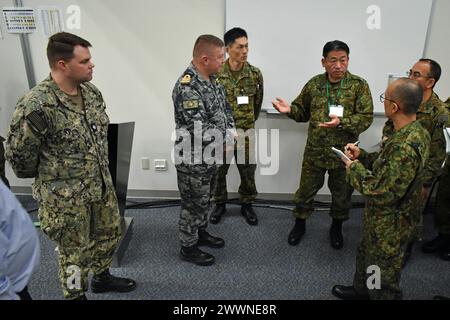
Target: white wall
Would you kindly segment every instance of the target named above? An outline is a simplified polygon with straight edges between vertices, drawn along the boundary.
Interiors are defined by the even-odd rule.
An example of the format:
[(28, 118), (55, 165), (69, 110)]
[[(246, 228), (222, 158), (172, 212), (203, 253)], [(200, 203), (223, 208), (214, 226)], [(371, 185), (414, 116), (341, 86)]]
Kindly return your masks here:
[[(174, 125), (171, 91), (175, 81), (190, 61), (193, 43), (198, 35), (208, 33), (222, 36), (225, 23), (225, 0), (182, 0), (158, 1), (135, 0), (131, 1), (111, 0), (65, 0), (44, 2), (37, 0), (24, 0), (25, 5), (35, 7), (41, 4), (58, 3), (63, 9), (72, 4), (79, 4), (82, 10), (82, 29), (77, 33), (91, 41), (93, 58), (96, 65), (93, 82), (101, 89), (106, 100), (110, 117), (113, 122), (136, 121), (136, 126), (129, 186), (131, 195), (141, 194), (149, 195), (159, 191), (177, 191), (176, 172), (172, 165), (167, 172), (146, 171), (140, 170), (140, 157), (169, 159), (172, 145), (170, 138)], [(307, 126), (278, 115), (268, 115), (263, 113), (257, 123), (257, 128), (280, 129), (280, 172), (274, 176), (257, 176), (257, 186), (260, 194), (292, 194), (298, 187), (303, 150), (306, 140)], [(6, 34), (5, 27), (2, 21), (4, 39), (0, 39), (0, 134), (5, 134), (17, 99), (27, 90), (27, 83), (17, 36)], [(450, 96), (450, 44), (448, 40), (450, 0), (435, 0), (436, 4), (433, 12), (426, 55), (440, 62), (444, 72), (436, 91), (444, 98)], [(48, 68), (45, 56), (46, 39), (38, 32), (30, 37), (36, 74), (39, 80), (46, 76)], [(382, 125), (386, 119), (376, 117), (374, 123), (361, 137), (362, 147), (372, 146), (379, 141)], [(230, 171), (229, 190), (236, 191), (239, 184), (238, 172), (233, 166)], [(12, 186), (28, 186), (30, 181), (17, 179), (8, 171)], [(0, 0), (0, 7), (11, 5), (12, 1)], [(389, 59), (389, 48), (385, 48), (387, 54), (379, 59)], [(319, 194), (329, 194), (328, 188), (324, 187)], [(119, 23), (121, 18), (132, 23), (127, 25)], [(304, 84), (298, 83), (298, 91)], [(380, 94), (373, 92), (375, 98)], [(140, 22), (139, 17), (146, 20)], [(126, 91), (120, 88), (126, 86)]]
[[(244, 0), (226, 0), (226, 24), (227, 28), (239, 25), (248, 30), (251, 41), (252, 61), (264, 71), (265, 79), (265, 91), (271, 96), (277, 95), (290, 100), (295, 98), (298, 83), (306, 83), (310, 78), (323, 70), (320, 61), (323, 46), (326, 41), (337, 39), (345, 41), (350, 47), (350, 61), (353, 73), (365, 78), (373, 92), (383, 92), (390, 73), (404, 75), (409, 68), (409, 62), (423, 55), (432, 4), (432, 0), (323, 0), (319, 1), (303, 0)], [(379, 101), (374, 101), (374, 113), (384, 114), (384, 105)], [(274, 110), (269, 99), (264, 99), (263, 108)], [(259, 19), (248, 19), (248, 13), (254, 11)], [(382, 59), (386, 53), (386, 48), (390, 48), (389, 59)], [(276, 39), (280, 45), (276, 45), (267, 39)], [(279, 18), (274, 20), (274, 12)], [(380, 16), (373, 12), (379, 10)]]
[(435, 89), (440, 98), (445, 101), (450, 95), (450, 43), (449, 39), (450, 21), (449, 17), (450, 15), (450, 1), (446, 0), (435, 0), (435, 2), (432, 13), (432, 17), (429, 29), (429, 40), (426, 47), (424, 56), (427, 58), (432, 58), (440, 63), (442, 70), (442, 75)]

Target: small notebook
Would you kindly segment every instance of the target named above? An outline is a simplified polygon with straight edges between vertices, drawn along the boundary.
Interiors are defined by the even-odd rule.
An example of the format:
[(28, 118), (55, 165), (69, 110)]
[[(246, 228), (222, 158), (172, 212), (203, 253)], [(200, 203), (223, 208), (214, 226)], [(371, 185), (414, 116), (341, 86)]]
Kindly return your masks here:
[(343, 161), (344, 159), (350, 161), (352, 160), (346, 156), (342, 151), (334, 147), (331, 148)]
[(450, 155), (450, 128), (445, 128), (443, 129), (446, 142), (446, 151), (447, 155)]

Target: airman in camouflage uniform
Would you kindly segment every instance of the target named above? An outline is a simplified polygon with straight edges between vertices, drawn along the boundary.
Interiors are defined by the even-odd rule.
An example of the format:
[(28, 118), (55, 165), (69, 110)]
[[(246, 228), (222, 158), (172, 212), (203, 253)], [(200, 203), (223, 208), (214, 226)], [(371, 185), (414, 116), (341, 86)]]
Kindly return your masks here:
[[(181, 199), (181, 209), (179, 225), (179, 235), (181, 246), (180, 259), (200, 265), (211, 265), (215, 262), (215, 257), (197, 248), (203, 245), (218, 248), (225, 246), (223, 239), (211, 236), (206, 230), (211, 209), (211, 200), (214, 190), (217, 166), (217, 162), (212, 162), (202, 156), (210, 145), (214, 143), (221, 155), (223, 151), (223, 143), (227, 138), (227, 129), (234, 129), (234, 122), (232, 116), (231, 109), (227, 103), (223, 86), (219, 83), (214, 75), (218, 73), (223, 62), (224, 56), (224, 43), (218, 38), (211, 35), (203, 35), (198, 38), (194, 47), (193, 61), (176, 83), (173, 90), (172, 96), (177, 134), (177, 138), (175, 142), (176, 166), (178, 183)], [(197, 153), (195, 143), (200, 143), (202, 154)], [(188, 139), (188, 150), (180, 149), (186, 143), (185, 139)], [(214, 135), (216, 139), (211, 139), (210, 135)]]
[[(224, 37), (225, 43), (229, 57), (222, 67), (218, 77), (219, 81), (225, 88), (228, 103), (232, 107), (235, 124), (238, 130), (238, 142), (235, 143), (234, 154), (241, 180), (241, 184), (239, 188), (240, 200), (242, 206), (241, 212), (251, 226), (257, 224), (257, 216), (252, 207), (257, 195), (255, 180), (256, 163), (254, 157), (254, 133), (246, 130), (255, 129), (255, 122), (259, 115), (261, 109), (263, 98), (263, 79), (261, 71), (247, 62), (248, 46), (248, 39), (246, 31), (240, 28), (234, 28), (225, 33)], [(225, 204), (227, 199), (227, 187), (226, 176), (230, 166), (231, 156), (228, 162), (219, 167), (217, 175), (217, 185), (214, 200), (216, 204), (216, 208), (210, 219), (212, 223), (218, 223), (226, 210)], [(238, 156), (238, 151), (245, 155), (245, 161), (243, 164)], [(245, 143), (239, 143), (241, 138)], [(243, 135), (245, 131), (249, 136)], [(239, 134), (244, 136), (239, 138)]]
[[(440, 176), (436, 196), (436, 207), (435, 211), (434, 224), (439, 234), (438, 237), (428, 243), (428, 246), (432, 248), (438, 248), (437, 250), (440, 256), (443, 260), (450, 261), (450, 155), (447, 154), (445, 164), (442, 175)], [(450, 113), (450, 97), (446, 102), (447, 111)], [(445, 127), (450, 128), (450, 119)]]
[[(428, 132), (416, 118), (415, 114), (422, 100), (422, 91), (419, 85), (411, 79), (403, 78), (391, 83), (386, 91), (384, 103), (386, 116), (393, 120), (396, 132), (386, 140), (380, 152), (369, 154), (353, 145), (347, 145), (347, 156), (357, 161), (346, 161), (347, 169), (347, 181), (366, 198), (366, 203), (364, 215), (362, 240), (358, 249), (353, 286), (348, 287), (337, 285), (332, 290), (333, 294), (342, 299), (401, 299), (400, 279), (403, 257), (414, 226), (414, 219), (411, 212), (416, 204), (422, 189), (422, 182), (421, 175), (424, 170), (429, 153), (430, 137)], [(380, 286), (377, 287), (376, 281), (367, 281), (371, 275), (380, 277)], [(374, 270), (380, 271), (374, 274)]]
[(283, 99), (278, 98), (273, 103), (278, 110), (298, 122), (309, 122), (308, 135), (304, 155), (299, 189), (295, 192), (294, 201), (296, 206), (293, 213), (296, 218), (296, 223), (289, 235), (288, 242), (292, 245), (297, 245), (305, 232), (305, 220), (310, 217), (314, 209), (313, 205), (314, 197), (323, 185), (325, 172), (329, 174), (328, 183), (332, 198), (330, 216), (334, 219), (330, 229), (330, 240), (332, 248), (339, 249), (343, 247), (342, 222), (349, 218), (353, 188), (345, 182), (345, 170), (340, 160), (331, 149), (331, 146), (342, 150), (347, 143), (357, 141), (359, 135), (369, 127), (373, 120), (373, 103), (369, 86), (365, 80), (347, 71), (349, 48), (344, 42), (336, 41), (328, 42), (324, 47), (322, 63), (326, 70), (325, 74), (315, 76), (305, 85), (300, 94), (293, 102), (290, 107)]
[[(404, 264), (406, 264), (410, 257), (414, 241), (422, 238), (423, 221), (422, 216), (431, 187), (438, 176), (443, 163), (445, 159), (445, 140), (442, 129), (448, 118), (448, 113), (444, 104), (433, 90), (440, 77), (441, 69), (438, 63), (430, 59), (421, 59), (409, 70), (409, 78), (417, 82), (421, 87), (424, 92), (423, 99), (417, 113), (417, 119), (428, 132), (431, 138), (431, 143), (429, 147), (430, 156), (427, 161), (425, 168), (421, 174), (423, 189), (416, 202), (418, 206), (413, 206), (413, 221), (416, 228), (406, 252)], [(383, 129), (383, 140), (393, 135), (394, 131), (392, 120), (388, 120)], [(423, 248), (425, 252), (438, 250), (435, 248), (430, 250), (426, 244)]]
[(0, 178), (9, 188), (9, 183), (6, 177), (5, 170), (5, 161), (4, 150), (3, 141), (5, 140), (4, 138), (0, 136)]
[(120, 218), (115, 190), (108, 167), (108, 150), (107, 135), (109, 119), (105, 111), (105, 103), (99, 90), (89, 82), (92, 78), (93, 66), (89, 50), (90, 43), (70, 33), (57, 33), (50, 38), (47, 50), (51, 69), (51, 75), (19, 100), (15, 110), (7, 139), (6, 156), (18, 178), (35, 178), (33, 185), (33, 195), (39, 204), (39, 216), (42, 231), (52, 240), (58, 244), (59, 258), (59, 273), (65, 299), (86, 299), (84, 294), (88, 289), (88, 272), (93, 271), (92, 288), (93, 292), (118, 291), (122, 292), (134, 290), (136, 284), (133, 280), (115, 277), (109, 274), (113, 254), (120, 236)]

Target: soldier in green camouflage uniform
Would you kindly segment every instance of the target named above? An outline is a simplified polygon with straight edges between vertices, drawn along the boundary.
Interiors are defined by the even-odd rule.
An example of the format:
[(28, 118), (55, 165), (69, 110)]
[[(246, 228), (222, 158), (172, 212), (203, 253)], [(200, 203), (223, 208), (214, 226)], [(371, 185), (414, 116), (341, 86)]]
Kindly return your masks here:
[[(414, 217), (410, 214), (416, 203), (422, 188), (422, 182), (421, 175), (425, 167), (429, 152), (430, 138), (429, 134), (416, 119), (416, 112), (422, 100), (423, 92), (419, 85), (411, 79), (403, 78), (391, 83), (381, 99), (384, 103), (386, 116), (393, 121), (395, 133), (386, 140), (380, 152), (369, 154), (350, 144), (346, 147), (348, 156), (357, 161), (345, 161), (347, 166), (347, 181), (366, 198), (364, 215), (362, 240), (358, 248), (353, 286), (347, 287), (338, 285), (333, 288), (332, 293), (340, 299), (401, 299), (400, 278), (403, 258), (414, 224)], [(368, 277), (373, 276), (380, 276), (378, 284)], [(373, 273), (377, 268), (379, 272)]]
[[(447, 154), (445, 164), (442, 175), (440, 176), (436, 196), (436, 207), (435, 211), (434, 224), (439, 234), (438, 237), (428, 243), (428, 247), (436, 248), (440, 256), (443, 260), (450, 261), (450, 156)], [(450, 97), (446, 102), (447, 109), (450, 114)], [(450, 119), (447, 124), (447, 128), (450, 128)]]
[[(235, 124), (238, 131), (238, 140), (235, 146), (234, 154), (241, 180), (241, 183), (239, 188), (240, 200), (242, 206), (241, 212), (250, 225), (257, 225), (257, 216), (252, 207), (257, 195), (255, 180), (256, 163), (253, 155), (254, 151), (254, 133), (251, 129), (255, 129), (255, 122), (259, 115), (263, 99), (263, 79), (261, 71), (247, 62), (248, 46), (248, 39), (246, 31), (240, 28), (234, 28), (225, 33), (224, 39), (229, 57), (222, 67), (218, 77), (219, 81), (225, 88), (228, 103), (232, 107)], [(229, 162), (232, 159), (227, 159), (226, 163), (219, 167), (217, 175), (217, 185), (214, 200), (216, 204), (216, 209), (212, 214), (210, 219), (212, 223), (218, 223), (226, 210), (225, 204), (227, 200), (227, 187), (226, 176), (230, 166)], [(240, 152), (246, 155), (243, 164), (237, 153)]]
[[(215, 160), (213, 156), (220, 156), (224, 153), (223, 143), (227, 138), (227, 130), (234, 130), (234, 125), (231, 110), (226, 101), (224, 89), (215, 77), (224, 61), (224, 43), (218, 38), (211, 35), (202, 35), (197, 40), (194, 47), (193, 61), (176, 83), (173, 90), (172, 97), (174, 108), (177, 138), (175, 142), (175, 160), (179, 190), (181, 199), (181, 208), (179, 224), (179, 236), (181, 245), (180, 258), (191, 263), (205, 266), (212, 265), (215, 260), (214, 256), (197, 248), (204, 245), (211, 247), (219, 248), (224, 246), (224, 240), (209, 234), (206, 230), (211, 209), (211, 199), (214, 189), (216, 176), (217, 164), (221, 159)], [(210, 148), (217, 150), (211, 158), (206, 158), (206, 151)], [(230, 136), (233, 144), (234, 136)]]
[(108, 167), (108, 150), (107, 135), (109, 119), (105, 111), (105, 104), (99, 90), (89, 82), (92, 78), (93, 66), (89, 50), (90, 43), (70, 33), (57, 33), (50, 38), (47, 53), (51, 68), (51, 75), (19, 100), (15, 110), (7, 139), (6, 156), (18, 178), (35, 178), (33, 185), (33, 195), (39, 204), (39, 215), (42, 231), (52, 240), (58, 244), (59, 258), (59, 273), (65, 299), (86, 299), (85, 293), (88, 289), (88, 274), (91, 270), (95, 274), (91, 284), (93, 292), (119, 291), (124, 292), (133, 290), (136, 284), (133, 280), (114, 277), (109, 272), (113, 254), (120, 236), (120, 218), (115, 190)]
[(359, 135), (369, 127), (373, 120), (373, 103), (369, 86), (365, 80), (347, 71), (349, 48), (345, 43), (336, 40), (328, 43), (324, 46), (322, 63), (326, 70), (325, 74), (315, 76), (305, 85), (301, 93), (294, 101), (290, 107), (283, 99), (278, 98), (273, 103), (278, 110), (298, 122), (309, 122), (308, 135), (304, 155), (299, 189), (295, 192), (294, 201), (296, 206), (293, 213), (296, 218), (296, 223), (289, 235), (288, 242), (292, 245), (297, 245), (305, 232), (305, 219), (309, 218), (314, 210), (313, 203), (315, 196), (323, 185), (325, 172), (329, 174), (328, 183), (332, 198), (330, 214), (333, 220), (330, 230), (330, 240), (332, 248), (339, 249), (343, 247), (342, 222), (349, 218), (353, 188), (345, 182), (345, 170), (340, 160), (331, 149), (331, 146), (342, 150), (347, 143), (358, 141)]
[[(421, 176), (423, 188), (420, 196), (417, 200), (417, 206), (414, 206), (413, 216), (415, 228), (411, 241), (407, 249), (405, 257), (405, 264), (409, 259), (414, 241), (422, 238), (422, 214), (424, 210), (429, 192), (433, 183), (437, 178), (445, 158), (445, 140), (442, 129), (448, 118), (448, 113), (444, 104), (433, 90), (441, 75), (441, 69), (438, 63), (430, 59), (421, 59), (409, 70), (409, 78), (417, 82), (421, 87), (424, 92), (422, 102), (417, 113), (417, 119), (428, 132), (431, 138), (430, 151), (430, 156), (427, 161), (425, 168)], [(394, 134), (394, 132), (392, 120), (388, 120), (383, 129), (383, 141)], [(424, 251), (430, 251), (425, 244)], [(431, 249), (432, 252), (438, 249)]]
[(0, 178), (9, 188), (9, 182), (6, 177), (5, 170), (5, 163), (4, 148), (3, 144), (4, 138), (0, 136)]

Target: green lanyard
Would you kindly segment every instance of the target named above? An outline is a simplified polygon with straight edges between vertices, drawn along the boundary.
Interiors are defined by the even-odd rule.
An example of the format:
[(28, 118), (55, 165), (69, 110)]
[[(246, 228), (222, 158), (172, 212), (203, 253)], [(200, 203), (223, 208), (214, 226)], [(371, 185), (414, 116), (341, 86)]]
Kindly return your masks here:
[[(330, 108), (331, 104), (330, 105), (331, 96), (329, 90), (330, 92), (330, 85), (328, 80), (327, 79), (326, 87), (327, 95), (328, 109), (330, 112)], [(341, 79), (340, 84), (340, 86), (337, 97), (334, 104), (335, 106), (336, 104), (339, 100), (341, 92), (343, 79)]]

